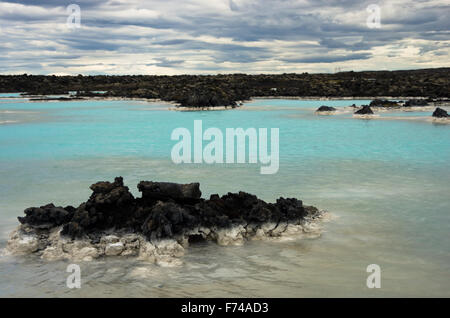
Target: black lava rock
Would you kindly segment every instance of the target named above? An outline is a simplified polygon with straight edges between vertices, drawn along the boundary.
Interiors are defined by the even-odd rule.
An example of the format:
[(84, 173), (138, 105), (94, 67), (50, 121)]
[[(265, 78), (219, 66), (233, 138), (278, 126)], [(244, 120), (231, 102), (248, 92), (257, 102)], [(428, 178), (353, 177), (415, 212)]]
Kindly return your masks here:
[(362, 115), (369, 114), (374, 114), (371, 108), (367, 105), (362, 105), (364, 106), (353, 114), (357, 114)]
[(199, 200), (201, 196), (201, 192), (199, 188), (199, 183), (183, 184), (170, 183), (166, 182), (161, 182), (141, 181), (138, 185), (138, 189), (142, 194), (142, 199), (151, 201), (162, 200), (164, 201), (172, 199), (172, 200), (180, 202), (195, 202)]
[(404, 106), (408, 107), (415, 106), (428, 106), (428, 101), (424, 99), (413, 99), (406, 101), (404, 104)]
[(372, 100), (369, 106), (374, 107), (389, 107), (398, 106), (398, 102), (394, 101), (387, 100), (383, 99), (374, 99), (376, 100)]
[(303, 206), (302, 201), (294, 198), (280, 198), (274, 203), (267, 203), (256, 196), (245, 192), (229, 193), (220, 197), (216, 194), (211, 196), (209, 200), (202, 199), (199, 183), (181, 184), (162, 182), (141, 181), (137, 187), (142, 193), (142, 198), (134, 198), (127, 187), (123, 185), (123, 179), (119, 177), (113, 182), (97, 182), (90, 187), (93, 192), (89, 199), (75, 208), (70, 206), (65, 208), (57, 207), (51, 204), (37, 208), (30, 208), (25, 210), (26, 217), (19, 217), (19, 222), (35, 227), (48, 229), (63, 225), (62, 234), (73, 238), (92, 235), (106, 229), (125, 229), (137, 233), (141, 233), (151, 239), (170, 238), (182, 234), (186, 231), (199, 227), (210, 227), (225, 228), (235, 224), (261, 224), (265, 222), (298, 221), (306, 216), (318, 213), (318, 209)]
[(315, 111), (320, 112), (335, 111), (336, 109), (336, 108), (329, 106), (323, 105), (321, 106)]
[(35, 228), (49, 228), (61, 225), (69, 221), (72, 217), (74, 212), (72, 207), (67, 207), (66, 209), (61, 207), (56, 207), (51, 203), (44, 206), (39, 207), (31, 207), (24, 210), (26, 217), (18, 217), (19, 222), (23, 224), (27, 224)]

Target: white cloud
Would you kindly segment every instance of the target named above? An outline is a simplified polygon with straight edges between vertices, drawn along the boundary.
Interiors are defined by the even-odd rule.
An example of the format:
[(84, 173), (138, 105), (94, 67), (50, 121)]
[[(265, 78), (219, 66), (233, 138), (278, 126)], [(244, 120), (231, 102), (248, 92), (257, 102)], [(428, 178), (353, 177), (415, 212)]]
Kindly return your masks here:
[(366, 6), (374, 1), (342, 0), (175, 0), (167, 1), (107, 0), (75, 1), (81, 6), (81, 29), (67, 29), (65, 7), (55, 0), (40, 1), (40, 6), (34, 1), (9, 0), (0, 4), (0, 35), (2, 39), (0, 50), (0, 73), (115, 74), (163, 74), (244, 72), (249, 73), (316, 72), (331, 72), (337, 67), (347, 70), (419, 68), (448, 66), (450, 44), (447, 17), (448, 1), (417, 1), (409, 0), (380, 1), (382, 28), (369, 30), (365, 24), (367, 16)]

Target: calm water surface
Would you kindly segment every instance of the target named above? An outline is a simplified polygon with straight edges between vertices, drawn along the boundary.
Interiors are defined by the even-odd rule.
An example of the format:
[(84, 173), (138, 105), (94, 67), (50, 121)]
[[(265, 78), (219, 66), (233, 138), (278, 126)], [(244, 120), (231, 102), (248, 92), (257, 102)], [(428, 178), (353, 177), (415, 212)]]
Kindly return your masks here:
[[(129, 101), (30, 102), (13, 94), (0, 94), (0, 249), (5, 246), (8, 235), (17, 225), (16, 216), (21, 215), (24, 208), (52, 202), (59, 205), (81, 203), (90, 195), (89, 185), (100, 180), (110, 180), (121, 174), (134, 194), (138, 195), (136, 184), (141, 180), (185, 182), (199, 181), (204, 195), (242, 190), (253, 193), (266, 200), (273, 201), (280, 196), (293, 196), (332, 213), (333, 218), (324, 224), (321, 237), (280, 242), (251, 242), (239, 247), (219, 247), (213, 244), (194, 245), (188, 250), (181, 267), (167, 268), (127, 259), (104, 259), (82, 264), (82, 289), (70, 290), (65, 286), (67, 262), (45, 262), (35, 257), (0, 257), (0, 296), (55, 296), (62, 297), (85, 296), (165, 297), (178, 296), (271, 296), (275, 297), (332, 296), (406, 297), (421, 296), (450, 296), (450, 185), (450, 125), (431, 123), (428, 119), (432, 111), (383, 113), (377, 120), (352, 119), (352, 111), (344, 106), (368, 104), (368, 100), (334, 101), (256, 100), (239, 109), (223, 111), (185, 112), (168, 111), (167, 104)], [(172, 129), (179, 127), (192, 128), (195, 119), (202, 119), (203, 127), (236, 128), (278, 127), (280, 131), (280, 169), (276, 175), (259, 175), (260, 165), (174, 165), (170, 159), (170, 151), (175, 142), (170, 140)], [(366, 287), (366, 266), (377, 263), (382, 269), (382, 289), (373, 290)], [(316, 116), (313, 111), (323, 104), (339, 108), (338, 116)]]

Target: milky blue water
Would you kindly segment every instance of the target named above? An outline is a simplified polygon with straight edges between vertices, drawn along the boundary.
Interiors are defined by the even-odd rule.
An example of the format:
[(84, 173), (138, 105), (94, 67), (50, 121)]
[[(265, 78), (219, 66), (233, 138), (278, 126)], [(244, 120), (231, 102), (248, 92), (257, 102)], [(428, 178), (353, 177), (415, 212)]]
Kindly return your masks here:
[[(148, 297), (171, 296), (395, 296), (450, 296), (450, 200), (448, 195), (450, 175), (450, 125), (431, 122), (431, 109), (414, 112), (386, 112), (371, 120), (353, 118), (350, 104), (367, 105), (371, 100), (254, 100), (235, 110), (192, 112), (171, 111), (169, 104), (134, 101), (108, 101), (32, 102), (10, 94), (0, 94), (0, 248), (5, 246), (8, 235), (17, 224), (16, 218), (27, 207), (53, 202), (58, 205), (77, 204), (87, 199), (91, 183), (122, 175), (134, 194), (138, 195), (136, 184), (141, 180), (185, 182), (199, 181), (204, 195), (242, 190), (253, 193), (268, 201), (273, 201), (280, 196), (293, 196), (332, 213), (333, 219), (325, 224), (320, 238), (295, 240), (287, 242), (251, 242), (241, 247), (218, 247), (212, 244), (193, 246), (187, 254), (181, 267), (165, 268), (122, 259), (101, 260), (82, 264), (83, 287), (76, 291), (65, 288), (67, 262), (48, 263), (32, 257), (0, 257), (0, 296), (133, 296)], [(260, 164), (220, 165), (194, 164), (175, 165), (169, 156), (175, 142), (170, 139), (171, 132), (178, 127), (193, 129), (193, 120), (202, 120), (204, 128), (280, 128), (280, 169), (276, 175), (260, 175)], [(366, 266), (374, 263), (380, 265), (382, 272), (382, 289), (366, 288)], [(338, 108), (337, 115), (321, 116), (313, 113), (321, 104)]]

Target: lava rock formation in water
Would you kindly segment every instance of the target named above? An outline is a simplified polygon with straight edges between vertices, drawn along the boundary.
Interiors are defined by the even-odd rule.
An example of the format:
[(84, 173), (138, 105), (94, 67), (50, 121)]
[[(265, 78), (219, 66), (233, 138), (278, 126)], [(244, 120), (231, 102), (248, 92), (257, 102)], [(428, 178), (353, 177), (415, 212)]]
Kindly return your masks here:
[(16, 254), (41, 253), (43, 257), (49, 259), (72, 258), (89, 259), (104, 255), (147, 255), (178, 254), (187, 243), (199, 241), (214, 241), (221, 245), (240, 244), (246, 239), (257, 237), (274, 237), (303, 231), (305, 225), (321, 216), (321, 212), (315, 207), (303, 205), (302, 201), (294, 198), (280, 198), (274, 203), (267, 203), (254, 195), (243, 192), (226, 194), (221, 197), (215, 193), (208, 199), (202, 199), (199, 183), (181, 184), (162, 182), (141, 181), (137, 186), (142, 196), (136, 199), (123, 183), (122, 177), (118, 177), (112, 182), (97, 182), (90, 187), (93, 192), (89, 199), (78, 206), (57, 207), (53, 204), (25, 209), (25, 216), (18, 218), (21, 224), (11, 236), (7, 249)]

